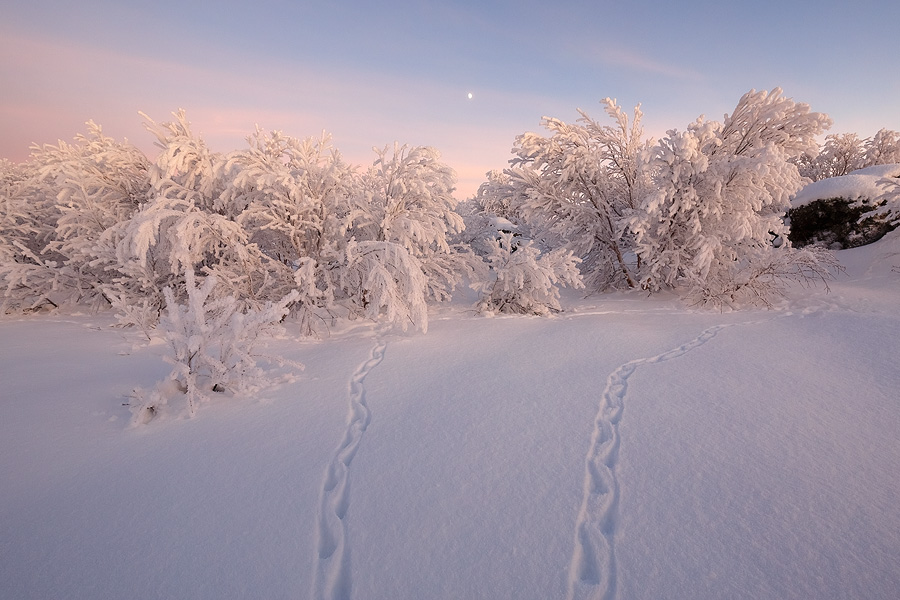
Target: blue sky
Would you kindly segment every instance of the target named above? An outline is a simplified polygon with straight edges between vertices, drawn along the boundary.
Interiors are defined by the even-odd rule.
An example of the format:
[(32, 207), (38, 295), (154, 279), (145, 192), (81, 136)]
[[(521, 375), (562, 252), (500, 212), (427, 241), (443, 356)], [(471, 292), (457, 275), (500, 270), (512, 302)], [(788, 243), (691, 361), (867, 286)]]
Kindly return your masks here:
[(139, 110), (162, 122), (180, 107), (215, 151), (239, 150), (256, 124), (300, 137), (332, 133), (334, 145), (353, 163), (370, 163), (372, 147), (398, 142), (436, 147), (460, 177), (458, 197), (471, 196), (487, 170), (506, 166), (516, 134), (539, 129), (544, 114), (574, 121), (579, 107), (600, 120), (604, 116), (598, 100), (610, 95), (628, 109), (641, 102), (646, 133), (658, 137), (671, 128), (681, 129), (701, 114), (720, 120), (747, 90), (782, 87), (787, 95), (833, 117), (833, 132), (870, 136), (883, 127), (900, 131), (899, 2), (847, 2), (639, 2), (332, 2), (202, 2), (103, 0), (6, 2), (0, 26), (0, 157), (24, 161), (30, 144), (72, 139), (91, 118), (110, 136), (128, 139), (152, 154), (152, 137), (143, 128)]

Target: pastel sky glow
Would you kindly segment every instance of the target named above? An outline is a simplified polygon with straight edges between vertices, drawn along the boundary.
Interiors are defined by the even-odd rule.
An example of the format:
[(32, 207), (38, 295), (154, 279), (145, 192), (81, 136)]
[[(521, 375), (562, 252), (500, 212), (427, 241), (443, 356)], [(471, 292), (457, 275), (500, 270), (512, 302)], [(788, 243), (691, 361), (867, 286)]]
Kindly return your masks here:
[(373, 146), (401, 143), (435, 146), (459, 175), (458, 198), (472, 196), (488, 170), (506, 167), (516, 135), (539, 130), (542, 115), (575, 121), (578, 107), (602, 120), (601, 98), (614, 97), (627, 109), (641, 102), (646, 134), (657, 137), (672, 128), (682, 129), (701, 114), (719, 120), (747, 90), (782, 87), (786, 95), (834, 118), (833, 133), (855, 132), (866, 138), (881, 128), (900, 130), (900, 76), (893, 61), (900, 53), (897, 35), (900, 5), (896, 0), (846, 2), (789, 0), (730, 3), (694, 0), (684, 2), (516, 1), (373, 2), (179, 1), (84, 0), (78, 3), (39, 0), (6, 4), (0, 24), (0, 159), (27, 160), (30, 145), (72, 140), (90, 118), (116, 139), (126, 138), (151, 155), (156, 151), (138, 110), (158, 121), (169, 120), (173, 111), (183, 107), (194, 128), (215, 151), (242, 149), (256, 125), (300, 137), (332, 133), (334, 144), (351, 163), (369, 164)]

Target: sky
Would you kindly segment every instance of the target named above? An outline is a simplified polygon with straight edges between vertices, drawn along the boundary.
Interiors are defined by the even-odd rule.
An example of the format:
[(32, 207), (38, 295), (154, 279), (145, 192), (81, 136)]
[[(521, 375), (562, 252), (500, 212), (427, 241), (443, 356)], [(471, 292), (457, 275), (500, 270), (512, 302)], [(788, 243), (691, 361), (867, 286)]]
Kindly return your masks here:
[(17, 162), (28, 159), (31, 145), (71, 141), (93, 119), (109, 137), (129, 140), (152, 157), (157, 152), (139, 110), (159, 122), (171, 120), (173, 111), (184, 108), (195, 132), (216, 152), (241, 150), (256, 126), (302, 138), (330, 133), (333, 144), (350, 163), (368, 165), (375, 158), (371, 148), (397, 143), (434, 146), (458, 175), (457, 198), (471, 198), (489, 170), (507, 167), (517, 134), (540, 130), (543, 116), (575, 121), (580, 108), (599, 121), (605, 118), (600, 100), (611, 96), (629, 111), (640, 102), (646, 136), (661, 137), (669, 129), (683, 129), (700, 115), (720, 120), (748, 90), (781, 87), (786, 95), (832, 117), (832, 133), (853, 132), (867, 138), (882, 128), (900, 130), (900, 73), (891, 61), (900, 55), (900, 4), (893, 0), (846, 2), (789, 0), (730, 3), (695, 0), (680, 2), (533, 1), (351, 2), (207, 1), (161, 0), (152, 3), (127, 0), (31, 1), (0, 0), (0, 157)]

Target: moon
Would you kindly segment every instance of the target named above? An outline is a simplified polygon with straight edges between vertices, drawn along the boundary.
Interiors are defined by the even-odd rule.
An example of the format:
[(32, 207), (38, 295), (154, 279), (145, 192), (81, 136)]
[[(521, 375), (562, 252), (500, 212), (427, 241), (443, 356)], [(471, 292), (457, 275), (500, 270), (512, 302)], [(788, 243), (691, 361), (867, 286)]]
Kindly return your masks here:
[(470, 101), (473, 97), (473, 95), (470, 91), (467, 95), (467, 97)]

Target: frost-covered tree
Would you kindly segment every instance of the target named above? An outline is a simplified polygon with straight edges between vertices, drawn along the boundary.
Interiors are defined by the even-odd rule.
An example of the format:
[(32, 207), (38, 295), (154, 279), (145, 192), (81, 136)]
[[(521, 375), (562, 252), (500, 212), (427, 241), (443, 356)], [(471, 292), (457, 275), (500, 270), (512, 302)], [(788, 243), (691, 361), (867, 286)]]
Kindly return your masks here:
[(288, 266), (304, 256), (318, 260), (338, 253), (332, 246), (337, 239), (342, 237), (350, 208), (349, 199), (356, 187), (355, 168), (345, 163), (338, 151), (331, 146), (330, 137), (298, 139), (277, 131), (267, 134), (259, 130), (248, 138), (249, 148), (229, 154), (216, 169), (225, 187), (219, 203), (240, 221), (248, 231), (253, 231), (258, 244), (268, 256)]
[(511, 167), (501, 176), (494, 175), (478, 192), (482, 206), (509, 205), (527, 222), (536, 241), (549, 248), (564, 248), (582, 259), (581, 268), (591, 289), (600, 289), (610, 286), (635, 287), (627, 255), (630, 244), (624, 229), (625, 219), (630, 216), (646, 187), (646, 181), (638, 164), (638, 157), (643, 147), (640, 108), (636, 107), (631, 121), (614, 100), (607, 98), (603, 101), (607, 113), (615, 122), (615, 126), (601, 125), (582, 111), (577, 123), (570, 124), (554, 118), (544, 118), (543, 125), (552, 135), (525, 133), (517, 138)]
[(76, 136), (74, 145), (63, 142), (33, 148), (31, 157), (14, 189), (7, 186), (5, 201), (8, 242), (19, 252), (5, 256), (0, 271), (6, 283), (6, 307), (23, 308), (49, 303), (53, 305), (83, 303), (99, 306), (112, 300), (107, 288), (118, 275), (115, 251), (118, 227), (129, 220), (148, 193), (148, 159), (129, 142), (120, 143), (104, 135), (99, 125), (88, 122), (88, 134)]
[(473, 255), (464, 248), (450, 244), (453, 236), (465, 228), (463, 218), (455, 211), (456, 201), (452, 196), (456, 180), (455, 172), (440, 160), (440, 153), (429, 147), (410, 148), (396, 144), (391, 148), (376, 149), (376, 159), (361, 179), (358, 193), (353, 200), (353, 209), (349, 218), (351, 236), (358, 240), (367, 240), (397, 244), (418, 261), (425, 274), (425, 295), (439, 301), (449, 299), (454, 288), (462, 282), (462, 277), (473, 272)]
[(826, 136), (824, 145), (818, 154), (807, 152), (795, 159), (801, 175), (815, 181), (827, 178), (845, 175), (863, 166), (864, 142), (854, 132), (845, 134), (831, 134)]
[(511, 232), (501, 232), (496, 239), (489, 241), (490, 251), (486, 257), (495, 278), (480, 286), (482, 296), (478, 304), (479, 311), (485, 313), (499, 312), (544, 315), (561, 310), (559, 286), (584, 287), (581, 275), (577, 267), (580, 260), (568, 250), (560, 248), (542, 254), (533, 244), (531, 240), (516, 240)]
[(794, 261), (805, 260), (801, 275), (817, 264), (807, 253), (799, 254), (785, 244), (777, 249), (771, 241), (784, 233), (782, 218), (789, 206), (789, 197), (801, 187), (802, 179), (792, 160), (816, 147), (815, 139), (830, 123), (829, 118), (785, 97), (779, 87), (771, 91), (748, 91), (722, 123), (698, 119), (683, 132), (671, 131), (649, 153), (648, 168), (652, 170), (654, 186), (628, 224), (636, 240), (636, 251), (643, 261), (640, 285), (650, 291), (683, 286), (688, 296), (706, 304), (731, 305), (744, 301), (765, 303), (777, 289), (778, 281), (797, 271)]
[(882, 128), (872, 138), (865, 141), (862, 163), (862, 167), (900, 163), (900, 133), (899, 132)]
[(351, 240), (345, 249), (346, 259), (340, 270), (339, 284), (354, 308), (354, 313), (377, 321), (383, 316), (388, 322), (400, 325), (404, 331), (410, 326), (427, 332), (427, 310), (426, 297), (427, 279), (420, 261), (401, 245), (384, 241), (368, 241), (358, 242)]
[(871, 138), (861, 139), (854, 133), (827, 135), (822, 148), (807, 152), (795, 159), (801, 175), (815, 181), (833, 177), (843, 176), (861, 168), (879, 165), (900, 163), (900, 133), (882, 128)]
[(486, 175), (486, 181), (480, 185), (475, 197), (475, 203), (480, 212), (506, 219), (520, 226), (521, 216), (518, 211), (518, 188), (513, 182), (508, 170), (490, 170)]
[(152, 187), (151, 196), (184, 200), (207, 212), (217, 212), (226, 216), (230, 216), (222, 205), (222, 183), (216, 172), (216, 165), (222, 158), (220, 154), (211, 151), (201, 137), (193, 133), (184, 109), (172, 113), (176, 120), (160, 123), (156, 122), (144, 113), (140, 113), (145, 120), (145, 128), (157, 138), (155, 144), (160, 150), (155, 162), (149, 169), (150, 181)]
[[(160, 153), (149, 169), (150, 188), (145, 201), (131, 219), (121, 225), (115, 250), (122, 275), (113, 291), (118, 306), (141, 304), (141, 318), (150, 318), (155, 311), (156, 315), (167, 305), (162, 291), (167, 287), (175, 291), (175, 297), (184, 298), (185, 292), (184, 271), (214, 275), (219, 286), (216, 296), (230, 295), (249, 305), (257, 305), (273, 298), (265, 293), (266, 271), (261, 250), (249, 243), (249, 234), (236, 220), (237, 213), (223, 203), (224, 184), (217, 171), (223, 155), (211, 152), (201, 138), (193, 133), (183, 111), (178, 111), (175, 121), (159, 124), (145, 116), (147, 128), (156, 135)], [(128, 318), (130, 312), (119, 309)]]
[(251, 149), (228, 156), (221, 169), (225, 181), (224, 204), (241, 211), (238, 220), (252, 235), (251, 240), (278, 264), (269, 268), (275, 279), (300, 291), (301, 297), (295, 308), (309, 328), (337, 314), (384, 318), (405, 328), (411, 323), (424, 330), (427, 326), (426, 296), (446, 300), (466, 264), (465, 255), (449, 245), (448, 236), (463, 228), (461, 217), (453, 212), (455, 173), (441, 162), (436, 150), (395, 145), (393, 152), (377, 149), (374, 163), (364, 174), (344, 163), (327, 138), (300, 140), (275, 133), (266, 136), (259, 132), (251, 138)]
[(45, 200), (46, 193), (36, 194), (34, 189), (27, 184), (32, 178), (33, 165), (29, 163), (17, 164), (4, 159), (0, 161), (0, 227), (3, 233), (0, 237), (0, 280), (3, 284), (3, 300), (1, 306), (4, 312), (12, 310), (32, 310), (50, 301), (42, 292), (52, 286), (43, 284), (44, 279), (51, 276), (43, 267), (44, 259), (39, 256), (52, 235), (52, 220), (56, 217), (52, 202)]
[(0, 279), (3, 295), (0, 307), (3, 313), (36, 310), (46, 304), (56, 306), (41, 290), (50, 288), (42, 284), (40, 274), (46, 274), (40, 254), (39, 239), (41, 230), (31, 218), (21, 195), (11, 193), (2, 198), (0, 205), (0, 225), (4, 233), (0, 237)]
[(268, 290), (264, 297), (279, 296), (294, 288), (301, 295), (292, 310), (308, 333), (321, 331), (328, 318), (334, 316), (334, 300), (339, 295), (339, 272), (345, 261), (347, 219), (350, 211), (349, 200), (357, 186), (356, 168), (343, 161), (339, 152), (331, 146), (329, 136), (301, 139), (285, 135), (278, 131), (267, 133), (259, 130), (248, 138), (249, 148), (226, 155), (217, 170), (224, 186), (220, 204), (241, 224), (249, 236), (249, 242), (265, 256), (257, 273), (259, 285)]
[(514, 241), (519, 238), (532, 239), (532, 231), (522, 214), (518, 210), (519, 192), (508, 171), (493, 170), (486, 173), (486, 181), (481, 184), (475, 196), (459, 208), (465, 222), (465, 229), (460, 239), (479, 256), (486, 260), (488, 255), (494, 252), (495, 245), (501, 233), (511, 233), (514, 237)]
[[(471, 260), (471, 255), (449, 245), (448, 236), (463, 229), (462, 218), (453, 211), (455, 175), (434, 149), (399, 146), (379, 151), (372, 167), (362, 173), (343, 161), (326, 136), (301, 140), (276, 132), (257, 132), (249, 138), (249, 149), (215, 156), (192, 133), (182, 113), (174, 124), (150, 125), (164, 150), (152, 174), (155, 197), (134, 220), (126, 241), (139, 269), (151, 267), (150, 249), (163, 258), (167, 274), (178, 274), (190, 264), (197, 270), (216, 275), (219, 285), (253, 305), (295, 290), (301, 295), (292, 308), (310, 332), (337, 316), (384, 318), (406, 327), (411, 320), (419, 329), (427, 326), (424, 298), (447, 299)], [(158, 275), (158, 267), (148, 269)]]
[(149, 334), (167, 305), (164, 288), (179, 302), (188, 295), (185, 272), (217, 282), (210, 298), (233, 297), (243, 309), (258, 308), (296, 291), (291, 313), (302, 320), (306, 332), (322, 332), (333, 318), (366, 316), (426, 328), (425, 299), (444, 300), (481, 262), (452, 238), (465, 227), (452, 196), (456, 176), (433, 149), (399, 146), (378, 151), (371, 167), (365, 171), (344, 162), (327, 137), (303, 139), (258, 130), (248, 138), (248, 148), (227, 154), (214, 153), (192, 129), (183, 110), (170, 122), (157, 123), (144, 114), (146, 128), (156, 137), (159, 155), (151, 162), (133, 147), (107, 138), (95, 124), (74, 143), (37, 149), (27, 165), (0, 164), (0, 220), (6, 232), (0, 243), (0, 265), (4, 310), (26, 310), (40, 306), (84, 302), (112, 304), (124, 323), (137, 324)]
[(268, 303), (259, 309), (242, 309), (238, 300), (232, 296), (215, 297), (216, 277), (210, 276), (198, 285), (192, 271), (188, 268), (185, 272), (186, 297), (183, 301), (176, 297), (172, 287), (163, 288), (167, 308), (158, 328), (173, 352), (163, 358), (173, 366), (170, 375), (149, 392), (138, 390), (132, 410), (135, 424), (142, 424), (165, 412), (178, 412), (175, 401), (184, 400), (187, 416), (193, 416), (200, 403), (211, 399), (214, 393), (240, 394), (245, 395), (272, 383), (271, 370), (260, 365), (260, 360), (264, 359), (278, 366), (303, 367), (280, 358), (260, 355), (257, 349), (260, 343), (280, 330), (279, 323), (289, 311), (289, 305), (297, 299), (296, 291), (273, 303)]

